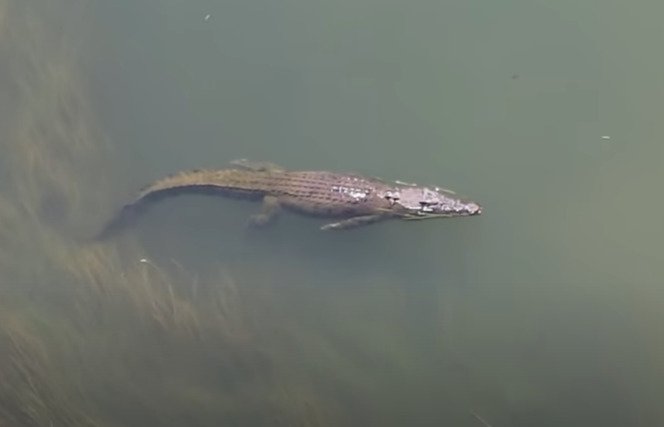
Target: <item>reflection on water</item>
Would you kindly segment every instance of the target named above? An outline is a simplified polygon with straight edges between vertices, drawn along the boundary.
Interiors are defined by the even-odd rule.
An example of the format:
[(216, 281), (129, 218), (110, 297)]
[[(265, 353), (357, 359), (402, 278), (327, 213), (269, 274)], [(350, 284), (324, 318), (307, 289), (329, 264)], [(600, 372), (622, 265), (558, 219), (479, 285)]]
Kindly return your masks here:
[[(0, 425), (446, 425), (465, 426), (656, 425), (662, 417), (664, 342), (659, 331), (663, 305), (659, 184), (662, 177), (662, 59), (652, 54), (661, 41), (661, 5), (544, 5), (514, 1), (494, 5), (463, 2), (391, 4), (365, 0), (328, 5), (305, 2), (155, 2), (67, 0), (47, 1), (0, 0), (0, 385)], [(353, 170), (373, 175), (452, 187), (479, 199), (486, 215), (471, 219), (381, 224), (340, 234), (318, 233), (318, 221), (286, 215), (271, 229), (251, 233), (242, 227), (255, 204), (194, 196), (164, 201), (119, 238), (97, 245), (85, 241), (134, 190), (162, 174), (195, 167), (221, 167), (238, 156), (273, 161), (291, 168)]]

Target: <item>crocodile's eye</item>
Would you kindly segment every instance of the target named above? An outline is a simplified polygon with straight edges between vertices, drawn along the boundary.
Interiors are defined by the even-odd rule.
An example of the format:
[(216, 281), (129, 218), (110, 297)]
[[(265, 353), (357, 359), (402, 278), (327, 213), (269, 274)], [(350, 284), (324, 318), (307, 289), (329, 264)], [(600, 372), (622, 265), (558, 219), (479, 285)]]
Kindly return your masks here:
[(390, 203), (390, 206), (394, 205), (397, 202), (398, 198), (390, 195), (387, 195), (383, 197)]
[(434, 210), (434, 206), (438, 204), (434, 202), (421, 201), (419, 202), (420, 206), (420, 210), (423, 212), (433, 212)]

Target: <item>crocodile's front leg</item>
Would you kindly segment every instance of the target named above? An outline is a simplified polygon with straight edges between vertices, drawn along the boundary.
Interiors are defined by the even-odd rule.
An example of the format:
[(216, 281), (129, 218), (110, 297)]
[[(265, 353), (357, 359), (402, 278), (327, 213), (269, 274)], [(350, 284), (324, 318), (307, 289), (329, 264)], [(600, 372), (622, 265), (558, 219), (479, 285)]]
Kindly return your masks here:
[(285, 171), (285, 169), (281, 166), (271, 162), (261, 161), (253, 161), (246, 159), (235, 159), (230, 162), (230, 164), (238, 168), (246, 170), (255, 171), (261, 171), (274, 172)]
[(374, 223), (383, 220), (387, 218), (387, 216), (383, 214), (373, 214), (371, 215), (366, 215), (353, 217), (348, 219), (333, 223), (326, 224), (321, 227), (321, 230), (327, 231), (328, 230), (341, 230), (359, 227)]
[(280, 210), (280, 207), (278, 198), (274, 196), (264, 196), (262, 207), (260, 213), (252, 215), (249, 219), (249, 226), (256, 227), (262, 227), (267, 225), (275, 220)]

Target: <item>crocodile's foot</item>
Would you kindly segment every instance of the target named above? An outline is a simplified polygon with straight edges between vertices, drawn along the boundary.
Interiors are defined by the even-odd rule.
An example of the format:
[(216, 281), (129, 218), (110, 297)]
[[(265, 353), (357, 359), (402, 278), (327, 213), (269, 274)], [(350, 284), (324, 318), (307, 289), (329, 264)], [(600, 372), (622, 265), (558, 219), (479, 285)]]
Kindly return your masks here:
[(324, 231), (335, 230), (344, 230), (358, 227), (363, 226), (380, 221), (386, 218), (383, 214), (376, 214), (374, 215), (367, 215), (359, 216), (333, 223), (329, 223), (322, 226), (320, 229)]
[(251, 227), (257, 228), (266, 226), (274, 222), (278, 216), (280, 209), (279, 202), (277, 198), (273, 196), (266, 196), (263, 200), (263, 205), (260, 213), (252, 215), (248, 221), (248, 226)]

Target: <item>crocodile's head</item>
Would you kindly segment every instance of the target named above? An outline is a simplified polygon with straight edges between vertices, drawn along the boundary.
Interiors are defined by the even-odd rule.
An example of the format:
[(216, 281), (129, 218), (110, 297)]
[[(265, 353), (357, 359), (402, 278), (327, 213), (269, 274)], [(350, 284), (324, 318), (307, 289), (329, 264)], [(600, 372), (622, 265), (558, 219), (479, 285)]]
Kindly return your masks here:
[(482, 209), (480, 205), (474, 202), (458, 197), (454, 192), (436, 187), (432, 188), (416, 186), (404, 186), (395, 189), (384, 196), (391, 201), (396, 210), (401, 211), (404, 219), (420, 219), (436, 217), (448, 217), (471, 216), (482, 214)]

